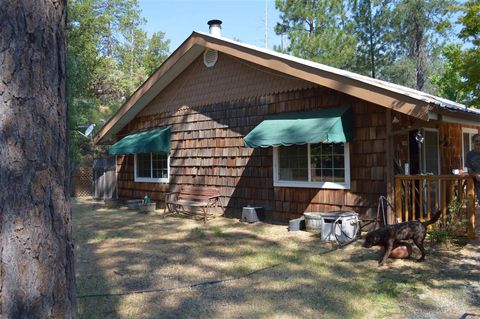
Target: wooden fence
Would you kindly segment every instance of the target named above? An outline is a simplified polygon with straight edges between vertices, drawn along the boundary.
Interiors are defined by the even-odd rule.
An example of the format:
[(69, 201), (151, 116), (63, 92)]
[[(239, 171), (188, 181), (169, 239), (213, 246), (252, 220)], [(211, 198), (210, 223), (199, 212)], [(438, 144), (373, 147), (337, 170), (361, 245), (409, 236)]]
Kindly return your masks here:
[(94, 160), (93, 169), (93, 175), (94, 197), (96, 199), (117, 199), (117, 190), (116, 167), (116, 160), (114, 155), (110, 157), (100, 158)]
[(475, 226), (475, 190), (473, 178), (467, 176), (439, 175), (403, 175), (395, 177), (395, 215), (398, 222), (418, 219), (427, 220), (435, 211), (442, 210), (441, 220), (443, 225), (447, 225), (447, 219), (452, 210), (456, 208), (461, 212), (459, 216), (465, 224), (465, 234), (470, 238), (474, 238)]

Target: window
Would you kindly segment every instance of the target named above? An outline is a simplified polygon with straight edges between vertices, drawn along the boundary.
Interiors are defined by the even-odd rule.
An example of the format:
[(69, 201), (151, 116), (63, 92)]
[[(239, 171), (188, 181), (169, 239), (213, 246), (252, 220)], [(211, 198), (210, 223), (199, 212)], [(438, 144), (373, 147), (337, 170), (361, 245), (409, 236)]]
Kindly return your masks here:
[(282, 146), (274, 148), (274, 186), (295, 187), (305, 187), (335, 189), (346, 189), (350, 188), (350, 183), (349, 150), (348, 143), (332, 143), (326, 144), (321, 143), (317, 144), (308, 144), (302, 145)]
[(472, 139), (473, 135), (474, 135), (478, 133), (478, 129), (466, 128), (462, 128), (462, 152), (463, 156), (462, 160), (463, 166), (465, 163), (466, 155), (469, 151), (473, 149), (473, 144)]
[(168, 154), (164, 153), (143, 153), (141, 154), (135, 154), (134, 168), (135, 172), (135, 182), (158, 182), (167, 183), (169, 180), (169, 158)]

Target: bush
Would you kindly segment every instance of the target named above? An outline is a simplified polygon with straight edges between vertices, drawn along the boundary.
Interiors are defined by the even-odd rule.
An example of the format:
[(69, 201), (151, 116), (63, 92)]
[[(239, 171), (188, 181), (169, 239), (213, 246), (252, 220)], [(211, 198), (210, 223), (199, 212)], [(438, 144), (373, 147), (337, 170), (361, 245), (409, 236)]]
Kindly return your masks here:
[(465, 233), (466, 223), (462, 216), (464, 203), (466, 202), (455, 199), (449, 203), (446, 224), (429, 232), (428, 236), (433, 242), (437, 243), (454, 244), (458, 241), (459, 237)]

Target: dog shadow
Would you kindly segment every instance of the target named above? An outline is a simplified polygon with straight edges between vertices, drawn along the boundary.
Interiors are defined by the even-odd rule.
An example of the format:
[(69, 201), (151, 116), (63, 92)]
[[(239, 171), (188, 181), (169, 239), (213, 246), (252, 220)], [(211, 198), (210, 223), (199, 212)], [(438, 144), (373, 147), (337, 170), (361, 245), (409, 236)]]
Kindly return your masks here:
[(350, 256), (349, 261), (357, 263), (358, 262), (362, 262), (374, 260), (378, 261), (381, 257), (380, 254), (380, 250), (365, 249), (365, 251), (361, 251), (353, 253)]

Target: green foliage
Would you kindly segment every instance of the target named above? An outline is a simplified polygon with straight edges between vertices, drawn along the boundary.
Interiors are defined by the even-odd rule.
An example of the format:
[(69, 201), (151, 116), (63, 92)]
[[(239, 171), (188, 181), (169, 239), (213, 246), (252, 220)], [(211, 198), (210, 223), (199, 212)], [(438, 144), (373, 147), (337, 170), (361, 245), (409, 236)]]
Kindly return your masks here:
[(434, 242), (439, 243), (445, 243), (450, 244), (456, 242), (461, 234), (465, 233), (466, 227), (466, 223), (464, 220), (462, 215), (463, 211), (464, 202), (457, 199), (453, 199), (449, 204), (448, 209), (447, 223), (441, 228), (432, 230), (428, 235)]
[(385, 67), (382, 71), (382, 79), (397, 84), (403, 85), (409, 87), (414, 88), (416, 84), (416, 62), (412, 59), (406, 56), (402, 56), (400, 57), (396, 57), (395, 61), (389, 65), (385, 66)]
[(211, 230), (213, 231), (213, 235), (216, 237), (224, 237), (225, 235), (220, 227), (215, 227)]
[(160, 66), (159, 61), (163, 61), (167, 59), (168, 55), (168, 47), (171, 40), (165, 40), (165, 34), (162, 32), (157, 32), (152, 34), (150, 38), (147, 42), (147, 46), (144, 55), (143, 62), (143, 66), (145, 69), (147, 74), (150, 75)]
[(80, 134), (84, 126), (93, 123), (99, 128), (107, 118), (118, 109), (121, 105), (134, 91), (167, 57), (169, 41), (164, 39), (164, 33), (154, 33), (150, 38), (141, 28), (145, 21), (142, 17), (137, 0), (72, 0), (68, 3), (67, 42), (68, 52), (67, 61), (70, 143), (70, 154), (75, 166), (81, 165), (85, 154), (91, 154), (102, 150), (95, 150), (90, 140)]
[(151, 202), (151, 197), (149, 195), (145, 195), (143, 199), (143, 203), (146, 204), (152, 203)]
[(459, 8), (463, 14), (459, 20), (462, 25), (462, 29), (459, 36), (464, 40), (470, 42), (470, 46), (463, 52), (461, 58), (463, 62), (462, 64), (461, 73), (465, 80), (461, 88), (469, 94), (469, 99), (468, 104), (475, 107), (480, 107), (480, 0), (470, 0), (465, 3), (465, 5)]
[(461, 46), (459, 45), (450, 44), (443, 49), (442, 54), (444, 59), (443, 62), (443, 71), (432, 75), (431, 80), (438, 88), (437, 94), (448, 99), (462, 103), (467, 103), (468, 99), (468, 94), (463, 87), (463, 78), (461, 72), (463, 66), (462, 51)]
[(351, 4), (353, 17), (355, 24), (354, 30), (357, 38), (356, 55), (356, 71), (362, 74), (369, 75), (374, 78), (381, 74), (384, 67), (393, 63), (395, 55), (389, 47), (392, 37), (393, 37), (391, 27), (389, 23), (392, 14), (391, 1), (379, 0), (353, 0)]
[(460, 233), (465, 232), (466, 223), (462, 216), (463, 210), (464, 204), (465, 206), (465, 201), (461, 201), (457, 199), (455, 199), (450, 202), (448, 207), (449, 215), (448, 215), (446, 228), (457, 234)]
[(431, 239), (433, 242), (438, 243), (445, 243), (450, 240), (451, 236), (452, 236), (451, 232), (448, 231), (443, 229), (437, 229), (433, 230), (427, 234), (427, 238)]
[(275, 28), (277, 34), (287, 34), (289, 42), (288, 46), (277, 50), (322, 63), (422, 90), (435, 91), (428, 79), (439, 62), (441, 49), (451, 30), (449, 6), (453, 4), (455, 0), (437, 0), (433, 1), (419, 0), (330, 0), (326, 1), (300, 0), (276, 0), (276, 7), (281, 12), (280, 21)]
[(431, 77), (432, 82), (436, 84), (439, 88), (438, 94), (443, 97), (474, 107), (480, 107), (480, 0), (470, 0), (463, 4), (452, 7), (450, 11), (455, 11), (460, 14), (458, 22), (462, 27), (458, 37), (466, 43), (464, 45), (456, 44), (447, 45), (442, 51), (443, 59), (443, 64), (440, 71)]
[(353, 35), (353, 22), (347, 18), (347, 6), (340, 0), (317, 1), (291, 0), (276, 0), (276, 7), (281, 12), (280, 21), (275, 28), (277, 34), (287, 34), (290, 42), (286, 51), (291, 52), (293, 55), (341, 68), (350, 69), (354, 67), (355, 49), (355, 38)]
[(394, 81), (397, 83), (413, 87), (419, 90), (424, 90), (428, 89), (429, 83), (427, 83), (434, 66), (440, 57), (441, 48), (448, 37), (451, 26), (450, 22), (451, 14), (448, 8), (454, 4), (454, 0), (437, 0), (433, 1), (417, 0), (399, 0), (395, 2), (391, 23), (394, 37), (393, 42), (396, 51), (399, 57), (404, 60), (408, 59), (414, 67), (407, 68), (415, 75), (415, 82), (413, 86), (410, 82)]

